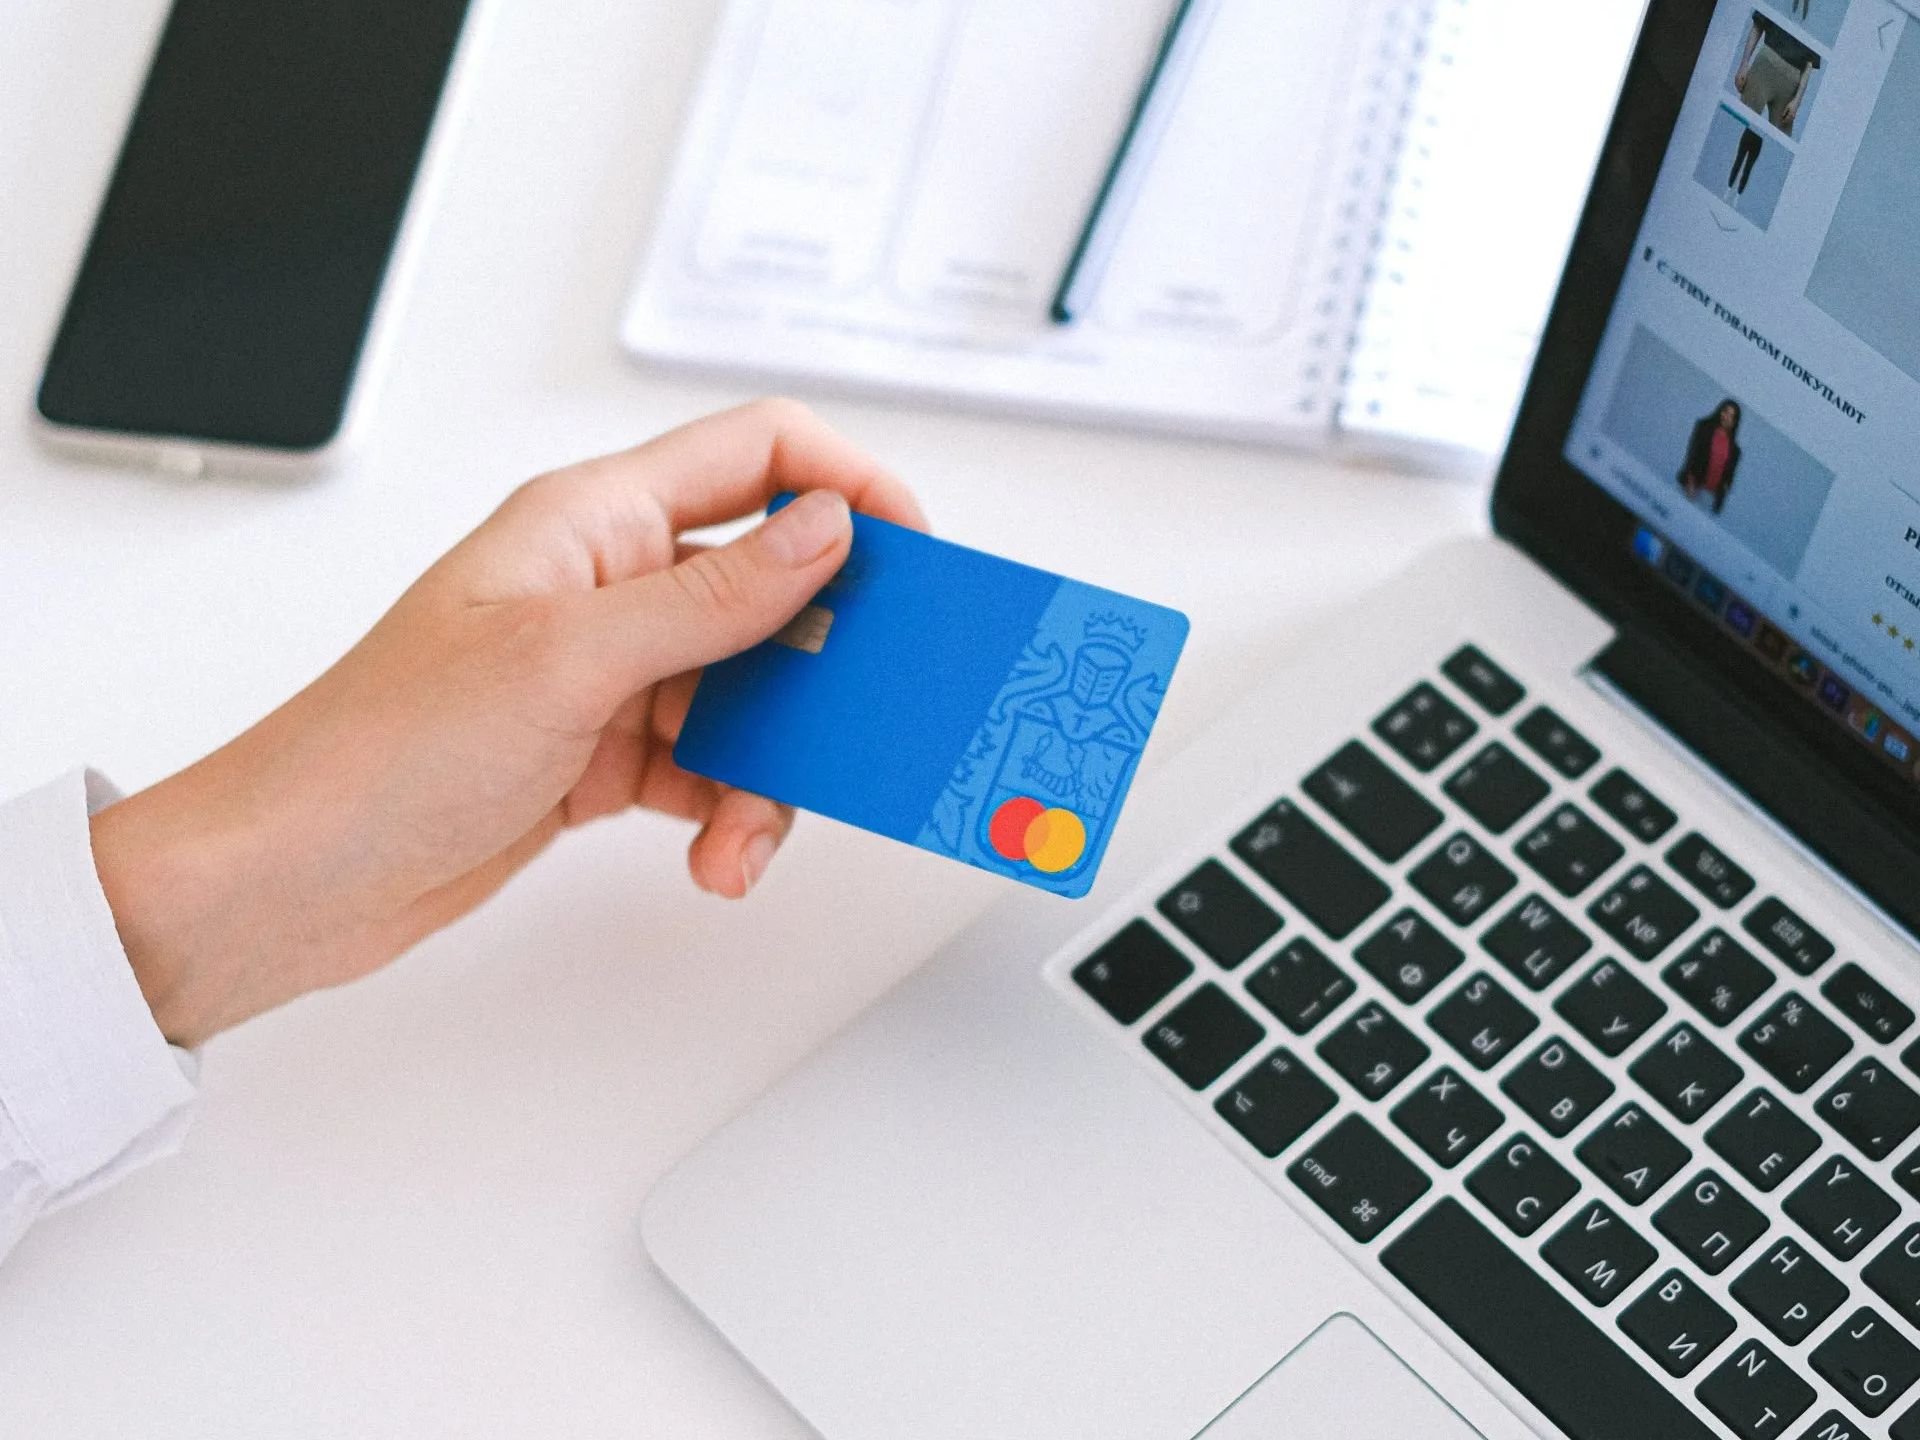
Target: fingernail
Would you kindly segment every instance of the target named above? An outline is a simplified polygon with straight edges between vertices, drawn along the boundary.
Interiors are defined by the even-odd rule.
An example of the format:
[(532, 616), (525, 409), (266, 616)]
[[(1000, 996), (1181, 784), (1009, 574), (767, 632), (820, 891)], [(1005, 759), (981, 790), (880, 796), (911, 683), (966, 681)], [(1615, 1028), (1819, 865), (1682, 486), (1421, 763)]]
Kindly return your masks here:
[(762, 528), (763, 542), (776, 562), (798, 569), (810, 563), (844, 537), (850, 523), (847, 501), (835, 491), (817, 490), (802, 495), (767, 520)]
[(770, 863), (777, 848), (777, 843), (773, 835), (761, 833), (748, 842), (743, 853), (743, 875), (746, 889), (750, 891), (756, 885)]

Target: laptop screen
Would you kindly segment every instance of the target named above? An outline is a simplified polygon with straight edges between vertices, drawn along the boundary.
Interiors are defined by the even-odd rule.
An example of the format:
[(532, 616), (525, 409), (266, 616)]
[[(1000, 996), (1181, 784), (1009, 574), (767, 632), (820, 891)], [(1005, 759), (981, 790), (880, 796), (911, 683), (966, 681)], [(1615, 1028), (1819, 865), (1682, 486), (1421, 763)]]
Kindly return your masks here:
[[(1815, 848), (1852, 874), (1853, 817), (1814, 817), (1812, 804), (1873, 815), (1913, 855), (1920, 846), (1920, 19), (1895, 0), (1654, 0), (1494, 502), (1499, 526), (1609, 612), (1667, 678), (1657, 713), (1765, 803), (1798, 829), (1824, 832)], [(1746, 754), (1732, 753), (1701, 714), (1710, 701), (1738, 713)]]
[(1718, 3), (1567, 441), (1566, 457), (1645, 522), (1632, 538), (1639, 559), (1711, 615), (1789, 688), (1847, 728), (1899, 781), (1920, 785), (1920, 262), (1920, 23), (1878, 0)]

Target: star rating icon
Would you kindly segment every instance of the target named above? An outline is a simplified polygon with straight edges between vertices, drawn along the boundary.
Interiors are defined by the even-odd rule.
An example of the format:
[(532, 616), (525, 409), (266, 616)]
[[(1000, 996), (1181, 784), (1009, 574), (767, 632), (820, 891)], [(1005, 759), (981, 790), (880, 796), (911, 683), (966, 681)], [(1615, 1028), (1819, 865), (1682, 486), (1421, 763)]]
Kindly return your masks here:
[(1884, 612), (1877, 612), (1872, 615), (1871, 619), (1876, 629), (1883, 630), (1889, 638), (1900, 643), (1905, 652), (1912, 653), (1920, 649), (1920, 636), (1916, 636), (1911, 627), (1904, 631), (1897, 622), (1888, 620)]

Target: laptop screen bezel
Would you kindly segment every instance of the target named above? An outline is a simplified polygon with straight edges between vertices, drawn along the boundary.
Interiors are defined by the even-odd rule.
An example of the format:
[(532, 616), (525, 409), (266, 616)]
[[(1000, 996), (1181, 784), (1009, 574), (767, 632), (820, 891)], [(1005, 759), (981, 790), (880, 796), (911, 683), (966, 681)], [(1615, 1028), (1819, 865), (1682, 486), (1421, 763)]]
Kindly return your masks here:
[(1717, 770), (1910, 931), (1920, 936), (1920, 788), (1900, 779), (1832, 717), (1808, 703), (1740, 646), (1707, 614), (1633, 555), (1631, 540), (1641, 520), (1565, 458), (1571, 429), (1715, 10), (1714, 0), (1652, 0), (1622, 86), (1620, 99), (1491, 497), (1494, 528), (1605, 615), (1620, 632), (1614, 655), (1596, 664)]

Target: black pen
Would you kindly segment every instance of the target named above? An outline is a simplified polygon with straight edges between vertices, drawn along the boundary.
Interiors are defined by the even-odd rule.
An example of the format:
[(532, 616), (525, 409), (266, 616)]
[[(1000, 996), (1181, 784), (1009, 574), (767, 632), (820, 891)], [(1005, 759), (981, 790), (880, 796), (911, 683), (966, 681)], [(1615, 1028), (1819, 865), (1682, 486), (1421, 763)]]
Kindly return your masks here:
[(1053, 298), (1050, 313), (1055, 323), (1070, 324), (1090, 306), (1103, 278), (1128, 215), (1175, 110), (1176, 102), (1199, 52), (1205, 31), (1222, 0), (1179, 0), (1133, 107), (1131, 114)]

